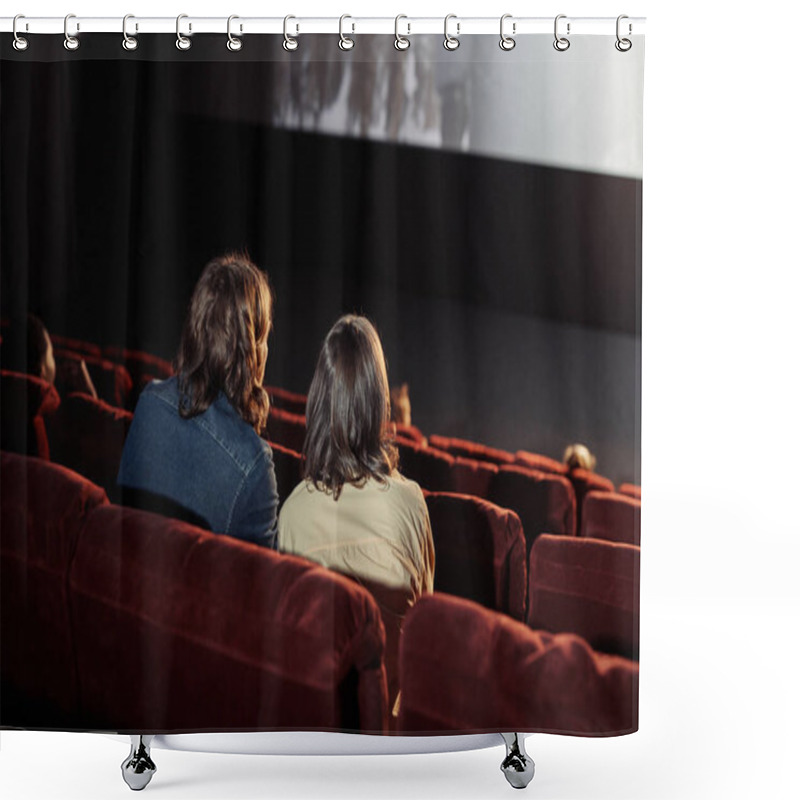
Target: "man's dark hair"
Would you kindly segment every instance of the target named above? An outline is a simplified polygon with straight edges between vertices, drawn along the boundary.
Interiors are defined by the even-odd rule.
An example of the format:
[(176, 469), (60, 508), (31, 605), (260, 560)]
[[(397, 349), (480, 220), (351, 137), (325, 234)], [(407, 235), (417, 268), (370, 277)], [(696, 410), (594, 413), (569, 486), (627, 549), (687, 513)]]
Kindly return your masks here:
[(268, 279), (243, 253), (232, 253), (212, 260), (206, 265), (193, 292), (175, 364), (181, 398), (179, 413), (187, 419), (203, 413), (216, 399), (219, 392), (223, 392), (239, 415), (259, 433), (264, 429), (269, 411), (269, 398), (261, 384), (266, 360), (266, 340), (271, 329), (272, 295)]

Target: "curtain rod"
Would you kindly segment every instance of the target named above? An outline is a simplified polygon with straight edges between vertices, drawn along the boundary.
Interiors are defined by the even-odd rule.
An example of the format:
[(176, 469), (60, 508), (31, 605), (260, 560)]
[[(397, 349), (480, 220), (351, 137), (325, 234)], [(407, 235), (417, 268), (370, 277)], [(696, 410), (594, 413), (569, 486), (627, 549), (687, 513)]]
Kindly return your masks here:
[[(444, 34), (446, 20), (442, 17), (358, 17), (347, 15), (340, 21), (340, 17), (307, 17), (290, 15), (285, 21), (285, 17), (231, 17), (231, 31), (238, 36), (253, 34), (284, 34), (287, 30), (293, 36), (309, 33), (330, 34), (385, 34), (389, 35)], [(17, 19), (16, 34), (65, 34), (65, 25), (70, 36), (99, 33), (123, 33), (122, 17), (86, 17), (71, 15), (66, 19), (62, 17), (27, 17), (20, 15)], [(618, 18), (593, 18), (558, 15), (559, 32), (571, 35), (616, 35)], [(461, 17), (449, 15), (447, 29), (451, 35), (500, 34), (500, 17)], [(505, 15), (503, 27), (505, 35), (554, 34), (555, 17), (516, 17)], [(136, 17), (130, 14), (124, 27), (129, 36), (160, 33), (176, 33), (178, 22), (174, 17)], [(229, 17), (195, 17), (181, 14), (180, 31), (185, 37), (194, 34), (228, 33)], [(645, 17), (624, 17), (621, 22), (621, 36), (640, 35), (644, 33)], [(14, 17), (0, 17), (0, 33), (13, 33)]]

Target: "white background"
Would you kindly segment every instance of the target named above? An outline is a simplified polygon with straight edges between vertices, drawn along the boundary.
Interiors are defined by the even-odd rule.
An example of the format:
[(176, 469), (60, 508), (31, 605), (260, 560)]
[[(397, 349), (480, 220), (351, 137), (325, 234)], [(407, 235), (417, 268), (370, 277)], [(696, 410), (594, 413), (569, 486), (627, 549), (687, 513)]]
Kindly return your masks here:
[[(203, 0), (183, 5), (145, 0), (129, 7), (116, 0), (74, 3), (31, 0), (3, 14), (49, 15), (214, 15), (429, 15), (494, 16), (505, 12), (527, 15), (615, 16), (620, 13), (647, 16), (644, 155), (643, 463), (641, 706), (639, 734), (607, 741), (537, 735), (528, 740), (538, 771), (527, 793), (538, 798), (797, 798), (796, 756), (800, 742), (797, 635), (800, 627), (798, 488), (800, 449), (797, 418), (798, 182), (797, 62), (794, 44), (800, 24), (797, 4), (663, 2), (620, 5), (572, 0), (567, 7), (544, 3), (498, 6), (485, 0), (396, 4), (381, 0), (348, 0), (347, 7), (303, 0), (280, 5), (238, 0), (235, 7)], [(146, 791), (153, 798), (500, 798), (512, 794), (498, 770), (501, 748), (471, 753), (419, 756), (314, 758), (205, 755), (155, 751), (159, 771)], [(4, 798), (102, 798), (130, 796), (118, 768), (128, 748), (101, 736), (16, 732), (0, 733), (0, 792)]]

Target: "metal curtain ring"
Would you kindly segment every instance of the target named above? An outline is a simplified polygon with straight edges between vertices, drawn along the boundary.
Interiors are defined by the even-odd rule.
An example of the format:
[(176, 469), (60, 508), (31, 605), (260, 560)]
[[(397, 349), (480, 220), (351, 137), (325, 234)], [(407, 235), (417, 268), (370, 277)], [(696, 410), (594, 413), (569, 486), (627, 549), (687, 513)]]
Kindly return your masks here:
[[(506, 19), (512, 18), (512, 14), (503, 14), (500, 20), (500, 40), (499, 45), (502, 50), (508, 51), (513, 50), (516, 45), (515, 38), (504, 33), (504, 24)], [(516, 35), (516, 23), (512, 23), (512, 33)]]
[[(66, 14), (64, 21), (64, 48), (71, 51), (77, 50), (80, 45), (79, 39), (75, 36), (71, 36), (68, 31), (68, 24), (70, 19), (76, 18), (76, 14)], [(76, 30), (79, 31), (79, 24), (76, 25)]]
[[(632, 46), (631, 40), (627, 38), (622, 38), (620, 35), (620, 24), (623, 19), (628, 19), (628, 15), (621, 15), (617, 18), (616, 25), (616, 37), (615, 48), (621, 52), (626, 52), (630, 50)], [(632, 27), (630, 23), (628, 24), (629, 34), (632, 32)]]
[[(24, 15), (19, 14), (14, 17), (12, 26), (13, 36), (13, 48), (18, 51), (23, 51), (27, 49), (29, 45), (28, 40), (18, 34), (17, 27), (18, 20), (25, 19)], [(26, 31), (27, 29), (27, 22), (26, 24)]]
[[(555, 39), (553, 45), (556, 50), (563, 52), (570, 48), (570, 41), (565, 37), (559, 36), (558, 27), (559, 20), (568, 18), (564, 14), (560, 14), (555, 17), (554, 26), (554, 35)], [(568, 21), (567, 26), (567, 36), (570, 32), (570, 24)]]
[(450, 19), (457, 19), (457, 15), (453, 14), (449, 14), (445, 17), (444, 24), (444, 37), (443, 46), (449, 51), (455, 51), (460, 45), (460, 40), (457, 38), (460, 33), (460, 22), (457, 22), (456, 31), (456, 36), (450, 35), (448, 31), (448, 24)]
[[(122, 46), (125, 50), (130, 51), (136, 50), (138, 46), (138, 39), (134, 36), (129, 36), (127, 32), (127, 21), (130, 19), (135, 19), (134, 15), (128, 14), (124, 16), (122, 24), (122, 33), (123, 35)], [(138, 23), (135, 28), (138, 32)]]
[[(283, 31), (284, 39), (282, 45), (285, 50), (291, 52), (297, 49), (299, 44), (297, 39), (288, 35), (288, 24), (289, 20), (297, 19), (291, 15), (287, 15), (284, 19)], [(299, 32), (299, 27), (297, 29)]]
[[(176, 20), (176, 47), (180, 50), (185, 51), (191, 48), (192, 44), (191, 39), (185, 36), (181, 33), (180, 26), (181, 20), (188, 18), (188, 14), (179, 14)], [(191, 33), (191, 22), (189, 25), (189, 30)]]
[[(345, 14), (340, 17), (339, 24), (339, 34), (340, 38), (338, 45), (341, 50), (346, 51), (352, 50), (355, 44), (353, 39), (344, 35), (343, 30), (343, 24), (345, 19), (353, 19), (349, 14)], [(352, 27), (353, 33), (355, 29), (355, 26), (353, 22)]]
[[(231, 30), (231, 25), (232, 21), (240, 18), (236, 15), (232, 15), (228, 17), (227, 28), (227, 32), (228, 40), (226, 45), (229, 51), (235, 52), (241, 50), (243, 44), (242, 39), (232, 35)], [(242, 29), (240, 25), (240, 33)]]
[[(409, 49), (411, 43), (409, 38), (401, 36), (399, 32), (399, 21), (402, 19), (407, 19), (406, 15), (402, 14), (395, 17), (395, 38), (394, 47), (399, 51), (404, 51)], [(407, 34), (410, 35), (410, 23), (407, 23)]]

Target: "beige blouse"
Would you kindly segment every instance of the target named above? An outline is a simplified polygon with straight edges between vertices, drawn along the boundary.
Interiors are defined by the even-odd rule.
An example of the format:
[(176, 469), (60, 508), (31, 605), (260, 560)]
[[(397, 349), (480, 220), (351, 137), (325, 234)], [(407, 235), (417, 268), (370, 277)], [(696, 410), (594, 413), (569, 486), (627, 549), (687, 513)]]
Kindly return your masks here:
[(394, 473), (382, 484), (372, 478), (361, 487), (345, 484), (337, 501), (331, 494), (318, 489), (309, 481), (302, 481), (286, 500), (280, 513), (278, 524), (278, 546), (281, 551), (305, 557), (331, 569), (393, 588), (404, 589), (416, 600), (423, 594), (433, 592), (435, 557), (429, 514), (421, 489), (415, 482)]

